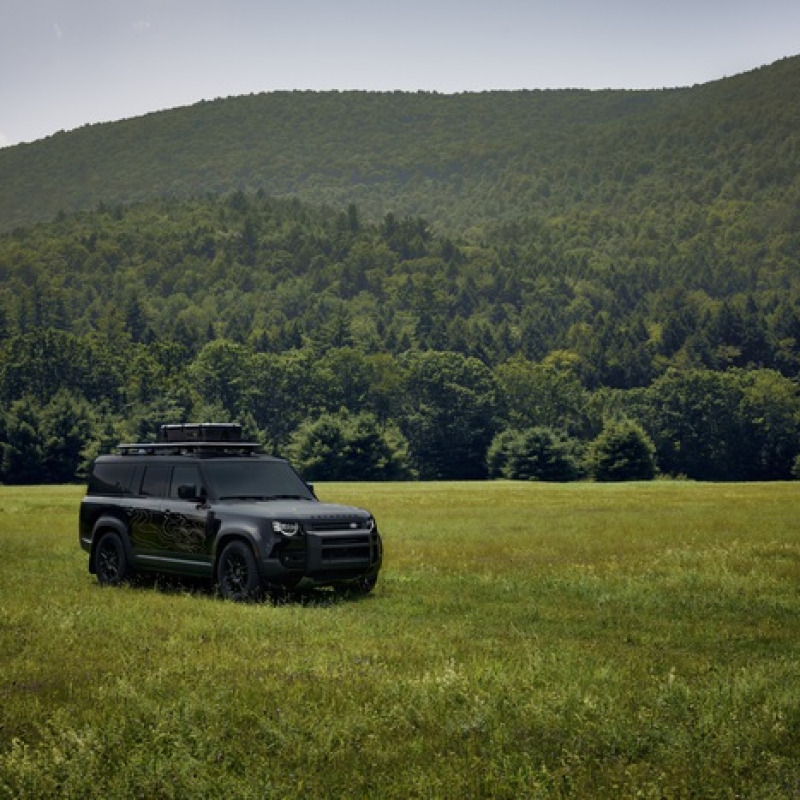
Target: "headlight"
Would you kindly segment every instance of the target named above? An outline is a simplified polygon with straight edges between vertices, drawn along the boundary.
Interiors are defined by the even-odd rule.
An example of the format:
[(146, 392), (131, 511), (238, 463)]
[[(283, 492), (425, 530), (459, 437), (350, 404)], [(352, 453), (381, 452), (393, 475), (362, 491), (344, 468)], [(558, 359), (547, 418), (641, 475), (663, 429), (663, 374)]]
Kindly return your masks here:
[(287, 537), (291, 537), (296, 535), (301, 532), (300, 524), (296, 522), (286, 522), (272, 521), (272, 527), (274, 532)]
[(367, 521), (365, 526), (368, 531), (371, 532), (375, 529), (376, 524), (374, 519), (373, 517), (369, 517)]

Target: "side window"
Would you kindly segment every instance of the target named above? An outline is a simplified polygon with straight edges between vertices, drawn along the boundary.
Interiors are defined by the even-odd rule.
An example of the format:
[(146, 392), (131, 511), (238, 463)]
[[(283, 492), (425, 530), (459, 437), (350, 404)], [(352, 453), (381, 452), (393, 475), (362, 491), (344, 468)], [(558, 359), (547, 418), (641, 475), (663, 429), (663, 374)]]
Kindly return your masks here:
[(174, 467), (173, 472), (170, 492), (169, 494), (170, 498), (179, 499), (178, 490), (179, 486), (186, 485), (194, 485), (199, 492), (202, 486), (202, 480), (198, 467), (193, 465), (180, 465)]
[(151, 497), (165, 497), (168, 486), (170, 467), (162, 465), (148, 465), (145, 469), (141, 487), (141, 495)]
[(132, 480), (134, 467), (128, 464), (116, 463), (96, 463), (89, 477), (88, 486), (88, 493), (94, 495), (105, 495), (118, 496), (131, 493)]

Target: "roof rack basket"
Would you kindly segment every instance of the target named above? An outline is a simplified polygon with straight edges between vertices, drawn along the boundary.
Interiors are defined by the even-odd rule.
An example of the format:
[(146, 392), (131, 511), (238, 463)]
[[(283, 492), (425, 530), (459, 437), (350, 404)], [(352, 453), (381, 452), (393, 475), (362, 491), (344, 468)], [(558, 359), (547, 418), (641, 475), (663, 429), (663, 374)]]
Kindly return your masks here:
[(165, 424), (160, 426), (158, 441), (166, 443), (171, 442), (187, 443), (192, 442), (214, 443), (221, 442), (242, 442), (242, 428), (240, 424), (234, 423), (184, 423), (182, 424)]

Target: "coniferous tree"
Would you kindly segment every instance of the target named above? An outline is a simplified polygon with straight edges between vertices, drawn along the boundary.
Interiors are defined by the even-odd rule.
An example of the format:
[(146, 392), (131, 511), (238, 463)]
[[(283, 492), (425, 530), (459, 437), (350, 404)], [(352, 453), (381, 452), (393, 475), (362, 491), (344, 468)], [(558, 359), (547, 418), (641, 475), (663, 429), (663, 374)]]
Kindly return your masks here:
[(596, 481), (611, 482), (654, 479), (656, 472), (655, 447), (641, 426), (629, 420), (609, 422), (597, 438), (590, 444), (587, 457), (591, 474)]

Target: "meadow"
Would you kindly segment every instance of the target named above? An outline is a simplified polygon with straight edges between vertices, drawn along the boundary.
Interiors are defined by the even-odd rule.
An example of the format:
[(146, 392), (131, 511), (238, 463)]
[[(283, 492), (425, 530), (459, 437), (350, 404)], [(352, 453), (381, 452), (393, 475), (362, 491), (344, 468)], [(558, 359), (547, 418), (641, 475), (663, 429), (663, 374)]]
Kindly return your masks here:
[(313, 591), (285, 602), (240, 605), (224, 602), (202, 584), (145, 580), (117, 589), (100, 589), (77, 542), (77, 513), (82, 487), (0, 487), (0, 798), (358, 798), (688, 798), (783, 798), (800, 796), (800, 483), (718, 484), (658, 481), (615, 485), (519, 483), (317, 484), (321, 499), (366, 506), (376, 514), (385, 542), (385, 566), (374, 594), (358, 600)]

